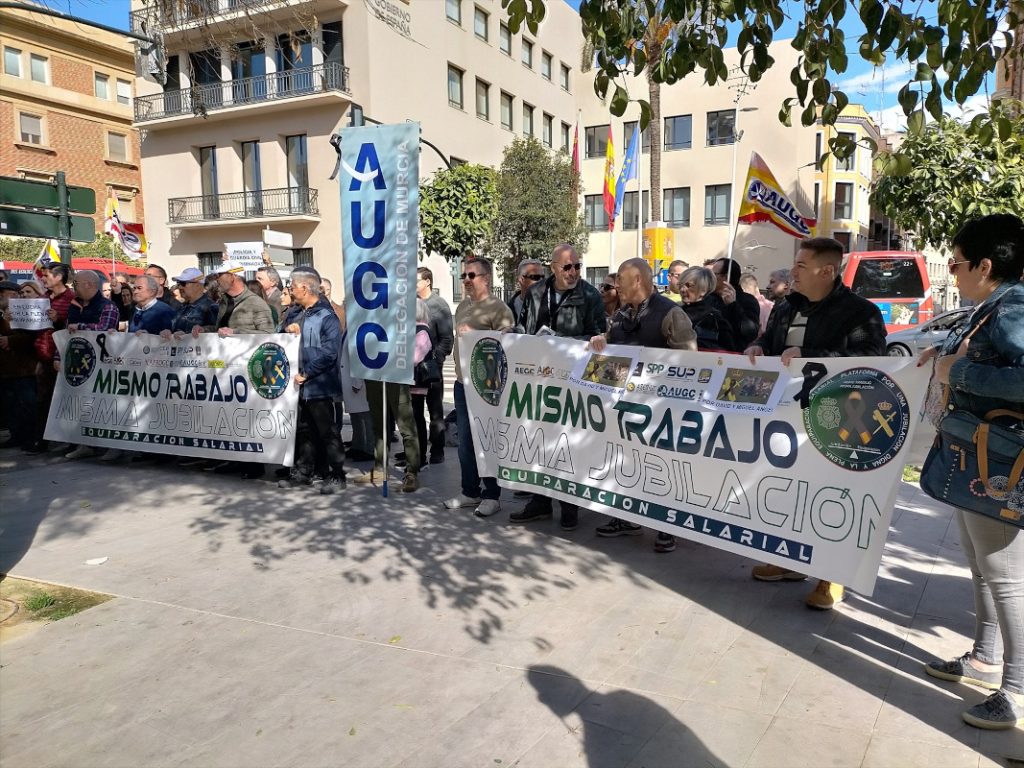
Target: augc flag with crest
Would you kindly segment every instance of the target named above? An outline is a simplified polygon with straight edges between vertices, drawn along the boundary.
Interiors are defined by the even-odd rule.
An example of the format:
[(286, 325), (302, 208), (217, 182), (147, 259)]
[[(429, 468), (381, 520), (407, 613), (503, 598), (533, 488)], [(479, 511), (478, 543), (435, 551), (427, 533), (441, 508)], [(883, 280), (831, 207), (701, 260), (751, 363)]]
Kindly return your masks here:
[(415, 282), (418, 235), (419, 122), (394, 125), (345, 128), (341, 132), (341, 208), (347, 337), (353, 374), (356, 378), (413, 384), (416, 303)]
[(740, 223), (770, 222), (783, 231), (795, 237), (802, 238), (811, 237), (811, 229), (817, 222), (813, 219), (802, 216), (786, 195), (763, 159), (756, 153), (752, 153), (751, 160), (738, 217)]

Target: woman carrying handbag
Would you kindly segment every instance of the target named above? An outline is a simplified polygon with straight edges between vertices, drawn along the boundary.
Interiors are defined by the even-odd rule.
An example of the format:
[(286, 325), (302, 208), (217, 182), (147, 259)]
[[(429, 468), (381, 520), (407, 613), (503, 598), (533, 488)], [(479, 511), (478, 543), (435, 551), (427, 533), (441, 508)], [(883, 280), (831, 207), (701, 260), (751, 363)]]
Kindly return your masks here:
[(921, 486), (929, 495), (957, 506), (955, 515), (961, 534), (961, 543), (971, 571), (975, 598), (976, 628), (973, 648), (958, 659), (928, 662), (925, 673), (940, 679), (971, 684), (994, 691), (987, 699), (962, 713), (967, 724), (986, 729), (1009, 729), (1024, 724), (1024, 508), (1024, 449), (1024, 251), (1024, 222), (1010, 214), (997, 214), (970, 221), (955, 235), (949, 269), (956, 278), (961, 296), (978, 304), (967, 325), (938, 348), (924, 352), (918, 362), (920, 366), (935, 357), (933, 383), (943, 385), (948, 399), (942, 406), (939, 433), (925, 463)]

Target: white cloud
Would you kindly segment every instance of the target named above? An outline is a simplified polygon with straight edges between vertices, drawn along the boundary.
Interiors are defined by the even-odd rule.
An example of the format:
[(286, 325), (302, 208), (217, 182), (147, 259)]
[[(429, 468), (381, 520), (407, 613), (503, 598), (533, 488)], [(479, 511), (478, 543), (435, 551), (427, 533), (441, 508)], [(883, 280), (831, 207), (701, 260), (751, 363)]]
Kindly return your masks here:
[[(969, 120), (979, 113), (987, 111), (989, 103), (989, 96), (984, 93), (978, 93), (968, 99), (963, 105), (949, 104), (944, 104), (944, 110), (947, 115), (955, 119), (963, 121)], [(883, 134), (893, 132), (902, 132), (906, 130), (906, 117), (903, 113), (902, 107), (897, 104), (881, 110), (872, 110), (871, 115)]]

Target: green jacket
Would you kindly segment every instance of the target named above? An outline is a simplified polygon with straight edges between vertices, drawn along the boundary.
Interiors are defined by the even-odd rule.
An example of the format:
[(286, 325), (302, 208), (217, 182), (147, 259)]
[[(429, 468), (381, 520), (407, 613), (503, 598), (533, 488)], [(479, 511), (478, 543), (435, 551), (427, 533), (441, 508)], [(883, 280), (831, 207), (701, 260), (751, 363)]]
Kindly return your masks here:
[(217, 328), (228, 327), (238, 333), (275, 333), (275, 328), (270, 308), (267, 303), (246, 288), (237, 296), (233, 298), (223, 296), (219, 306)]

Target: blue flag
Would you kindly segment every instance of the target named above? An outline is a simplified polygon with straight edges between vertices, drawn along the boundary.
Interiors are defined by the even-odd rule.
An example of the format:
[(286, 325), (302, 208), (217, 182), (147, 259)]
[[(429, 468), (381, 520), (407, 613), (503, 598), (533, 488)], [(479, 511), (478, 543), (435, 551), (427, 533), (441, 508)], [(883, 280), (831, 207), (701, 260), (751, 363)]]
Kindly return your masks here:
[(639, 146), (639, 123), (634, 130), (627, 149), (616, 185), (615, 197), (614, 218), (618, 218), (623, 205), (626, 184), (630, 181), (638, 178)]

